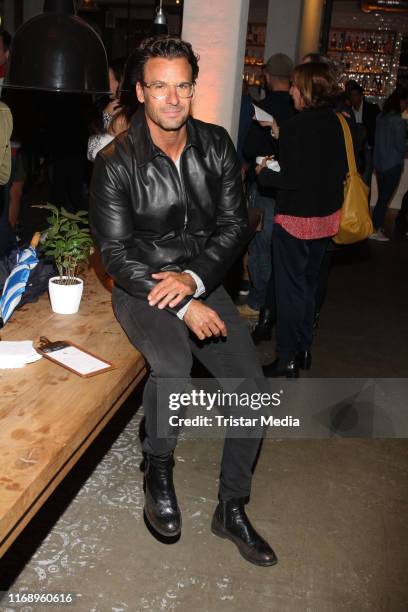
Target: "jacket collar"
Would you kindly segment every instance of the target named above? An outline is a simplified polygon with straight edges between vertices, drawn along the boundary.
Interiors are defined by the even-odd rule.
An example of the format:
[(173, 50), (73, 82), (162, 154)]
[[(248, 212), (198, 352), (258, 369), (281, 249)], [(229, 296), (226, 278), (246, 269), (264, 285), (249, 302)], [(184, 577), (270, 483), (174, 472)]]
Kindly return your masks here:
[[(156, 157), (164, 154), (162, 150), (153, 143), (146, 120), (144, 109), (143, 103), (133, 115), (129, 131), (131, 135), (133, 143), (133, 147), (137, 165), (140, 166), (147, 164)], [(204, 147), (199, 132), (196, 121), (190, 116), (187, 121), (187, 141), (185, 149), (194, 146), (204, 155)]]

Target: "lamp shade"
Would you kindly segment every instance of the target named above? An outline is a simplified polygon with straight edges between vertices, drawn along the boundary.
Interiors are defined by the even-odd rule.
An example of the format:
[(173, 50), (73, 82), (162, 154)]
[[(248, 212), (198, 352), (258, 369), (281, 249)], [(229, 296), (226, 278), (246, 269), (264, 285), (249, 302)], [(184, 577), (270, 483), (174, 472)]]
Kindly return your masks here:
[(167, 35), (168, 33), (167, 19), (162, 9), (161, 2), (160, 6), (156, 8), (156, 15), (153, 23), (151, 32), (153, 36)]
[(61, 92), (90, 93), (109, 93), (108, 66), (106, 52), (100, 37), (90, 25), (67, 9), (72, 3), (57, 0), (53, 2), (45, 2), (45, 12), (23, 23), (16, 33), (12, 43), (4, 87), (31, 89)]

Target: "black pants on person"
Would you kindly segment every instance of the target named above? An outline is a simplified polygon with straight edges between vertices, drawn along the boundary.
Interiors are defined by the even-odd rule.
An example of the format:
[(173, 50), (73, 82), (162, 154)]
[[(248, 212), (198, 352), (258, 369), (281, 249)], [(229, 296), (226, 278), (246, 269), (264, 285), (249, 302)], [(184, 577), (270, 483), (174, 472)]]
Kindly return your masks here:
[[(320, 313), (326, 297), (328, 284), (328, 279), (331, 265), (332, 255), (331, 246), (334, 244), (329, 242), (321, 263), (315, 298), (315, 313)], [(272, 232), (271, 253), (271, 275), (267, 285), (265, 306), (270, 312), (270, 317), (273, 322), (276, 322), (276, 302), (275, 275), (273, 265), (273, 234)]]
[(384, 228), (385, 217), (387, 208), (392, 197), (399, 183), (402, 174), (403, 166), (399, 164), (383, 172), (377, 171), (378, 197), (376, 204), (373, 211), (373, 223), (375, 230)]
[(277, 348), (277, 354), (282, 361), (289, 361), (295, 358), (297, 352), (311, 349), (313, 337), (313, 325), (315, 310), (315, 298), (321, 264), (329, 239), (303, 240), (294, 237), (284, 230), (279, 224), (275, 224), (273, 232), (273, 251), (277, 313), (276, 336)]
[(270, 316), (271, 320), (276, 321), (276, 296), (275, 283), (274, 260), (274, 251), (273, 247), (274, 235), (274, 228), (272, 230), (270, 250), (271, 248), (271, 261), (270, 259), (271, 267), (271, 272), (266, 289), (265, 306), (270, 312)]
[(402, 201), (400, 210), (397, 215), (395, 222), (396, 226), (402, 230), (402, 231), (406, 231), (408, 228), (408, 190), (404, 195)]
[[(168, 434), (165, 438), (157, 436), (157, 415), (160, 410), (168, 412), (168, 398), (162, 407), (157, 405), (158, 396), (157, 392), (161, 379), (185, 379), (190, 377), (193, 359), (193, 354), (216, 378), (264, 378), (247, 325), (240, 317), (236, 308), (224, 288), (219, 287), (205, 299), (205, 303), (216, 311), (227, 326), (228, 337), (224, 340), (215, 338), (201, 342), (190, 333), (184, 322), (168, 311), (149, 306), (147, 301), (131, 296), (118, 287), (114, 287), (112, 297), (115, 315), (132, 343), (145, 357), (151, 368), (150, 374), (144, 390), (143, 401), (146, 437), (143, 443), (143, 450), (147, 453), (160, 456), (170, 453), (177, 444), (177, 432), (169, 427)], [(239, 438), (229, 437), (225, 439), (221, 468), (219, 498), (225, 500), (249, 496), (253, 469), (262, 436), (262, 429), (250, 432), (257, 437)], [(176, 380), (172, 391), (176, 391), (178, 384)]]

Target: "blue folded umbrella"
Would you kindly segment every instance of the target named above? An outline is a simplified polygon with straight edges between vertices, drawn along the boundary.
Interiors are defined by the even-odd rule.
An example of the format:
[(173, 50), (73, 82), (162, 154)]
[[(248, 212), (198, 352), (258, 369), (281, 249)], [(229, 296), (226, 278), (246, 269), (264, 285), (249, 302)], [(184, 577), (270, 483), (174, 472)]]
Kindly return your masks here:
[(24, 293), (31, 270), (35, 268), (39, 261), (37, 257), (35, 247), (38, 243), (39, 236), (35, 235), (30, 246), (19, 252), (18, 251), (16, 264), (9, 275), (5, 283), (0, 301), (0, 328), (6, 324), (14, 310), (21, 300)]

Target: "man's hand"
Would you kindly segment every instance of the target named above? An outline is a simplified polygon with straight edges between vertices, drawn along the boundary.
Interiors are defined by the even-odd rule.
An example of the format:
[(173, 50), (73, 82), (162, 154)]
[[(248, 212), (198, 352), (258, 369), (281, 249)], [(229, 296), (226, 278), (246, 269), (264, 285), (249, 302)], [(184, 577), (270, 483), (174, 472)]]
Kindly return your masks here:
[(214, 310), (197, 300), (192, 300), (188, 307), (183, 319), (188, 328), (201, 340), (213, 336), (219, 337), (221, 335), (225, 337), (227, 336), (227, 329), (225, 324)]
[(167, 306), (174, 307), (187, 296), (193, 295), (197, 288), (196, 283), (192, 276), (188, 273), (166, 272), (152, 273), (153, 278), (160, 281), (150, 292), (147, 297), (150, 306), (157, 306), (160, 310)]

